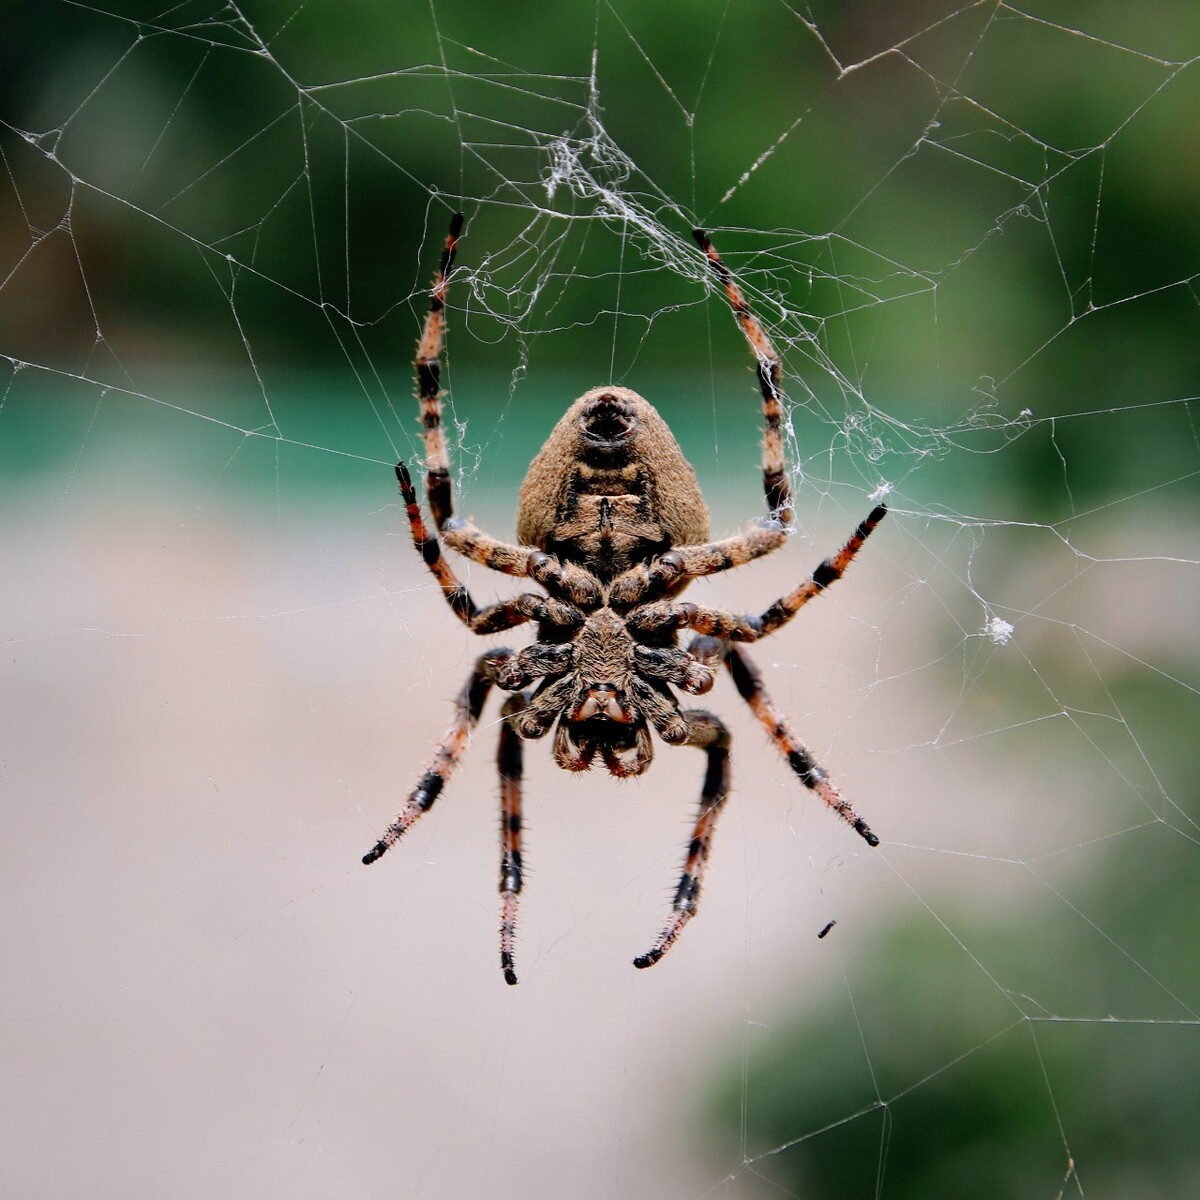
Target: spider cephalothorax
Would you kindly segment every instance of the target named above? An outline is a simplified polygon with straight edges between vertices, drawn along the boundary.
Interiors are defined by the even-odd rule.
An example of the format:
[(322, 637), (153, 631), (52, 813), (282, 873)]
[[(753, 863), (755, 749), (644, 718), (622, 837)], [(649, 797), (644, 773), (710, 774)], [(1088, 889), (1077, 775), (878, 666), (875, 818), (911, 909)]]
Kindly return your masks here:
[[(481, 655), (457, 700), (454, 723), (399, 814), (363, 861), (374, 862), (433, 804), (462, 755), (492, 687), (511, 693), (502, 709), (498, 753), (501, 788), (501, 964), (507, 983), (515, 983), (514, 958), (517, 899), (521, 889), (521, 742), (553, 734), (553, 753), (559, 767), (587, 771), (597, 760), (618, 778), (642, 774), (654, 758), (651, 730), (666, 744), (701, 748), (708, 758), (698, 812), (670, 917), (650, 950), (633, 961), (641, 968), (658, 962), (696, 910), (715, 821), (728, 796), (730, 736), (719, 718), (704, 709), (680, 708), (674, 689), (694, 696), (709, 691), (722, 664), (797, 776), (873, 847), (879, 840), (839, 793), (766, 694), (760, 674), (738, 643), (757, 641), (790, 620), (805, 603), (839, 578), (886, 511), (876, 506), (838, 553), (821, 564), (808, 579), (759, 614), (737, 614), (676, 599), (691, 579), (739, 566), (781, 547), (793, 516), (781, 437), (782, 400), (779, 357), (703, 230), (695, 235), (756, 357), (764, 411), (763, 484), (769, 513), (739, 535), (710, 543), (708, 516), (694, 473), (660, 414), (635, 391), (611, 385), (590, 390), (568, 408), (531, 464), (517, 501), (517, 545), (499, 542), (453, 512), (447, 451), (441, 427), (440, 364), (447, 279), (463, 219), (451, 223), (415, 363), (426, 450), (426, 493), (437, 531), (427, 528), (406, 464), (396, 467), (414, 543), (456, 615), (473, 631), (484, 635), (536, 621), (537, 640), (519, 651), (495, 648)], [(484, 566), (535, 582), (542, 588), (480, 609), (442, 556), (443, 545)], [(694, 632), (686, 648), (677, 643), (683, 629)]]

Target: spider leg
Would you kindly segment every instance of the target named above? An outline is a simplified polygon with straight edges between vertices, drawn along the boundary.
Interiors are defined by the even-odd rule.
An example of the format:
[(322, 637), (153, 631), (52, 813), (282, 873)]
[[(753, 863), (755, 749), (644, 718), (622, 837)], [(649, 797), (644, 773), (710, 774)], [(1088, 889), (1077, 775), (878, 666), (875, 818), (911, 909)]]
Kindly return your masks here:
[(531, 560), (534, 556), (549, 557), (531, 548), (504, 542), (487, 534), (466, 518), (455, 516), (450, 518), (439, 527), (445, 544), (464, 556), (493, 570), (519, 577), (531, 576)]
[(650, 950), (632, 961), (636, 968), (647, 968), (658, 962), (674, 943), (685, 925), (696, 912), (712, 837), (717, 819), (727, 799), (730, 786), (730, 735), (723, 723), (711, 713), (701, 710), (686, 710), (681, 714), (689, 727), (684, 744), (702, 747), (708, 758), (699, 806), (683, 870), (674, 896), (671, 914)]
[(842, 577), (868, 537), (886, 516), (887, 508), (880, 504), (872, 510), (837, 553), (824, 561), (815, 569), (809, 579), (771, 605), (761, 616), (763, 637), (791, 620), (806, 603)]
[(546, 566), (551, 557), (541, 552), (492, 538), (466, 519), (454, 516), (448, 449), (443, 428), (441, 362), (445, 331), (445, 302), (448, 289), (448, 278), (463, 225), (463, 214), (453, 216), (430, 292), (430, 303), (413, 363), (425, 446), (426, 493), (436, 529), (446, 534), (446, 543), (465, 556), (498, 571), (519, 576), (535, 576), (548, 572), (555, 581), (565, 576), (569, 590), (599, 599), (598, 586), (587, 571), (554, 561), (556, 569)]
[(675, 698), (663, 684), (651, 679), (640, 678), (636, 673), (628, 678), (628, 689), (638, 707), (655, 728), (661, 738), (670, 745), (688, 744), (691, 728), (686, 717), (680, 710)]
[(650, 647), (635, 643), (633, 647), (633, 658), (636, 669), (640, 675), (672, 684), (691, 694), (703, 694), (710, 690), (715, 680), (713, 669), (709, 663), (698, 659), (690, 652), (676, 647)]
[(579, 691), (579, 683), (573, 675), (567, 674), (555, 679), (545, 679), (534, 691), (532, 697), (521, 711), (511, 716), (512, 724), (519, 736), (526, 739), (537, 739), (544, 736), (566, 708), (575, 700)]
[(761, 674), (742, 648), (726, 644), (725, 664), (739, 692), (802, 783), (816, 794), (843, 820), (848, 824), (872, 847), (879, 846), (879, 839), (842, 796), (827, 774), (792, 730), (788, 722), (765, 691)]
[(497, 760), (500, 782), (501, 818), (501, 853), (499, 889), (502, 900), (500, 931), (500, 961), (505, 983), (515, 985), (518, 981), (514, 968), (515, 939), (520, 894), (523, 882), (521, 841), (522, 827), (522, 801), (523, 745), (509, 719), (524, 708), (528, 698), (524, 693), (509, 696), (502, 709)]
[(462, 214), (455, 214), (452, 218), (430, 294), (430, 303), (416, 351), (414, 366), (425, 443), (426, 491), (437, 529), (441, 529), (453, 514), (448, 452), (442, 427), (442, 411), (440, 379), (445, 327), (444, 313), (449, 274), (464, 221)]
[(434, 804), (467, 749), (471, 732), (477, 723), (485, 701), (494, 684), (497, 667), (513, 653), (508, 650), (493, 650), (478, 659), (472, 672), (456, 699), (454, 717), (431, 762), (412, 790), (398, 815), (362, 860), (364, 866), (375, 862)]
[(781, 381), (781, 360), (767, 333), (752, 313), (741, 290), (712, 244), (705, 230), (697, 228), (692, 234), (706, 256), (713, 274), (722, 287), (757, 364), (757, 375), (762, 395), (764, 420), (763, 463), (764, 492), (768, 511), (786, 525), (791, 524), (794, 517), (790, 485), (786, 472), (781, 423), (785, 396)]
[(691, 628), (700, 633), (737, 641), (756, 641), (770, 634), (792, 619), (805, 604), (840, 579), (866, 540), (887, 514), (885, 506), (877, 506), (860, 524), (838, 553), (823, 561), (802, 584), (773, 603), (760, 615), (731, 613), (721, 609), (684, 602), (660, 601), (646, 604), (630, 613), (626, 619), (631, 632), (653, 634), (672, 628)]
[(641, 563), (625, 572), (611, 583), (608, 602), (619, 611), (661, 596), (681, 580), (714, 574), (740, 566), (774, 551), (787, 542), (787, 532), (779, 522), (772, 518), (763, 518), (741, 533), (720, 541), (675, 547), (648, 563)]
[(583, 614), (569, 602), (528, 593), (481, 608), (477, 605), (446, 559), (442, 556), (439, 539), (425, 524), (407, 466), (402, 462), (396, 465), (396, 471), (411, 530), (413, 545), (438, 583), (452, 611), (474, 632), (482, 634), (497, 632), (532, 620), (545, 621), (571, 630), (584, 622)]
[(575, 564), (561, 561), (555, 556), (533, 548), (503, 542), (487, 534), (466, 519), (455, 517), (450, 520), (443, 532), (444, 544), (466, 557), (491, 569), (514, 576), (533, 578), (555, 596), (577, 605), (597, 608), (602, 602), (602, 590), (595, 576), (589, 571)]
[(736, 614), (722, 609), (685, 602), (659, 601), (636, 608), (626, 619), (628, 629), (636, 636), (661, 636), (666, 630), (690, 628), (700, 633), (724, 639), (743, 641), (755, 641), (763, 636), (762, 619), (751, 614)]
[(497, 673), (497, 685), (507, 690), (516, 691), (524, 687), (534, 679), (562, 675), (571, 668), (575, 660), (575, 647), (573, 643), (558, 643), (536, 642), (523, 649), (505, 662)]

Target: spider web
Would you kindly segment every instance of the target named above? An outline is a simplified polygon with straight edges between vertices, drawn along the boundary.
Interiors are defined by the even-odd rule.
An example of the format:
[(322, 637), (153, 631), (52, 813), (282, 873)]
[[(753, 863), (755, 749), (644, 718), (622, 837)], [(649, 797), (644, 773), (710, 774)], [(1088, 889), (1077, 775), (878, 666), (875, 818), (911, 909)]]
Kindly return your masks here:
[[(1184, 7), (977, 3), (640, 6), (611, 1), (497, 21), (494, 5), (186, 2), (10, 5), (0, 79), (0, 482), (6, 503), (5, 1024), (3, 1191), (27, 1197), (165, 1191), (175, 1196), (1163, 1196), (1189, 1195), (1200, 1177), (1192, 1130), (1200, 1075), (1197, 806), (1197, 272), (1195, 133), (1200, 26)], [(421, 453), (408, 361), (440, 244), (453, 211), (468, 218), (449, 299), (449, 401), (458, 507), (507, 537), (523, 468), (571, 397), (605, 380), (632, 386), (659, 405), (697, 469), (720, 536), (760, 513), (759, 406), (745, 346), (689, 235), (705, 225), (784, 356), (798, 527), (787, 548), (754, 566), (692, 585), (695, 599), (757, 612), (811, 569), (883, 495), (893, 510), (844, 582), (756, 652), (773, 695), (885, 843), (871, 851), (799, 789), (724, 681), (707, 700), (734, 730), (735, 792), (717, 836), (701, 915), (654, 971), (632, 971), (664, 913), (702, 776), (699, 755), (665, 749), (641, 781), (565, 777), (538, 745), (526, 756), (527, 880), (514, 991), (496, 970), (494, 712), (438, 807), (372, 872), (357, 864), (418, 774), (476, 652), (411, 551), (390, 468)], [(480, 570), (466, 573), (477, 598), (516, 590)]]

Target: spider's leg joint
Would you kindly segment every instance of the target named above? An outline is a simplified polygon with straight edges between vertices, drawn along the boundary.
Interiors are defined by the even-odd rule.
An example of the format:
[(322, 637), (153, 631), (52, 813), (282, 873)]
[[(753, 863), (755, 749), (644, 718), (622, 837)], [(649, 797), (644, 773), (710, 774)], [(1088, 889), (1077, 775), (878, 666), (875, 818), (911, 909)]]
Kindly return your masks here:
[[(435, 397), (440, 389), (440, 361), (436, 358), (430, 359), (418, 358), (414, 363), (419, 395), (423, 397)], [(441, 424), (441, 413), (432, 409), (421, 414), (423, 429), (430, 430), (439, 429)], [(436, 299), (432, 302), (440, 308), (441, 302)]]
[[(699, 882), (696, 876), (690, 873), (685, 873), (679, 883), (673, 902), (673, 908), (677, 911), (694, 911), (696, 906), (696, 898), (699, 888)], [(699, 839), (694, 839), (689, 846), (689, 856), (694, 856), (702, 853), (703, 845)]]
[(682, 556), (676, 551), (668, 551), (659, 558), (650, 568), (651, 581), (660, 587), (672, 584), (684, 573), (684, 562)]
[(841, 577), (842, 572), (835, 567), (829, 560), (824, 560), (812, 573), (812, 582), (820, 589), (825, 589), (828, 585)]
[[(506, 892), (520, 892), (522, 887), (522, 877), (521, 854), (520, 850), (513, 850), (505, 855), (500, 885), (500, 890)], [(520, 829), (519, 817), (516, 822), (516, 830)]]

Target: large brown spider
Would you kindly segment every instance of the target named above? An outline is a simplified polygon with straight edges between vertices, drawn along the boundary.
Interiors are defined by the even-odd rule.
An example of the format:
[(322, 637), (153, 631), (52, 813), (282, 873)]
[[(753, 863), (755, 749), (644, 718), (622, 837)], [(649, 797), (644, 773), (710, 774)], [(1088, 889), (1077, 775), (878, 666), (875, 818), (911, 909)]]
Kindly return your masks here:
[[(739, 614), (676, 599), (691, 579), (743, 565), (784, 545), (794, 513), (783, 453), (781, 366), (777, 353), (703, 229), (693, 232), (727, 298), (756, 359), (764, 412), (763, 475), (768, 515), (737, 536), (708, 542), (708, 515), (694, 473), (664, 421), (647, 401), (627, 387), (601, 386), (584, 393), (564, 414), (531, 464), (519, 493), (516, 545), (498, 541), (453, 512), (448, 455), (443, 433), (439, 377), (447, 282), (464, 218), (451, 221), (414, 364), (426, 452), (426, 495), (438, 532), (429, 532), (406, 464), (395, 466), (415, 545), (454, 613), (476, 634), (490, 634), (535, 620), (539, 639), (519, 652), (496, 647), (480, 656), (457, 699), (453, 724), (395, 820), (362, 861), (375, 862), (435, 801), (462, 757), (492, 686), (511, 693), (501, 709), (498, 755), (501, 809), (500, 956), (505, 982), (514, 984), (515, 927), (522, 883), (521, 818), (522, 739), (539, 739), (554, 729), (553, 757), (564, 770), (587, 771), (597, 755), (614, 777), (639, 776), (653, 761), (652, 727), (666, 744), (696, 746), (708, 757), (698, 811), (670, 916), (650, 950), (633, 960), (639, 969), (658, 963), (696, 911), (714, 827), (730, 790), (730, 733), (718, 717), (704, 709), (680, 709), (671, 687), (699, 696), (713, 687), (715, 667), (723, 666), (798, 778), (873, 847), (880, 841), (840, 794), (764, 690), (761, 675), (740, 645), (772, 634), (843, 573), (887, 510), (876, 506), (837, 553), (759, 615)], [(479, 608), (442, 554), (442, 544), (486, 567), (538, 583), (543, 589)], [(676, 643), (681, 628), (695, 631), (686, 649)]]

